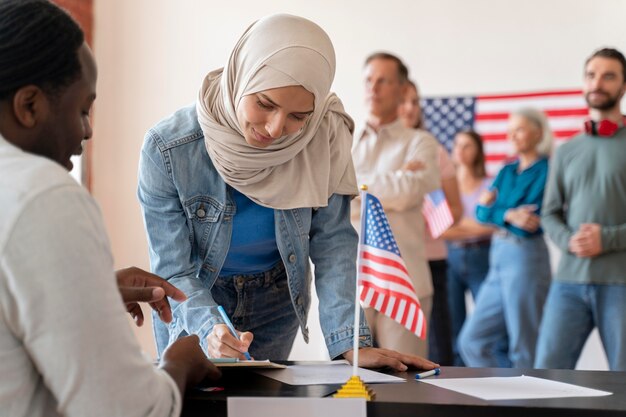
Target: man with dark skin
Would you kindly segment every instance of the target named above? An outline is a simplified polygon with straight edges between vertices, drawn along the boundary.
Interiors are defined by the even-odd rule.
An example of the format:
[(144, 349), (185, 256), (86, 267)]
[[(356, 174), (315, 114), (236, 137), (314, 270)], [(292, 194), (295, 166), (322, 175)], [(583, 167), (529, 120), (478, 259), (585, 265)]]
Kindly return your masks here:
[(82, 153), (82, 142), (91, 138), (90, 111), (96, 96), (96, 63), (79, 27), (64, 11), (44, 0), (0, 1), (0, 202), (0, 325), (0, 415), (23, 416), (39, 415), (52, 416), (171, 416), (180, 414), (183, 391), (205, 379), (219, 377), (219, 372), (201, 350), (197, 336), (189, 336), (176, 341), (162, 356), (158, 369), (143, 357), (123, 315), (123, 305), (139, 326), (144, 322), (138, 302), (147, 301), (163, 321), (171, 322), (172, 314), (167, 297), (180, 301), (186, 300), (186, 295), (161, 278), (135, 267), (115, 271), (99, 211), (93, 199), (66, 174), (72, 167), (71, 156)]

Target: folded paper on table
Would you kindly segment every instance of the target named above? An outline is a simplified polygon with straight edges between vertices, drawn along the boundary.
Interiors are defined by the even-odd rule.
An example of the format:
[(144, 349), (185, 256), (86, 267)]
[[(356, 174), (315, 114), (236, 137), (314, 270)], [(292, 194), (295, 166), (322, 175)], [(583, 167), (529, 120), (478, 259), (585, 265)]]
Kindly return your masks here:
[(513, 377), (454, 378), (425, 379), (418, 382), (436, 386), (486, 400), (508, 400), (577, 397), (590, 397), (612, 395), (611, 392), (603, 391), (551, 380), (522, 375)]
[[(268, 372), (260, 370), (254, 372), (290, 385), (314, 385), (337, 384), (344, 384), (352, 375), (352, 366), (348, 364), (330, 364), (323, 362), (319, 365), (293, 365), (281, 370)], [(358, 374), (364, 383), (398, 383), (405, 382), (405, 379), (365, 369), (359, 368)]]

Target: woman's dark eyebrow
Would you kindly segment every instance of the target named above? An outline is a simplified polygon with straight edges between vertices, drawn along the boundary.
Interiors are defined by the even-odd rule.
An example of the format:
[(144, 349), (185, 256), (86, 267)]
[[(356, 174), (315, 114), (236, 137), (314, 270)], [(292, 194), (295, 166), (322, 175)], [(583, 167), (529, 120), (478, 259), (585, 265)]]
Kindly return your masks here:
[[(278, 108), (282, 108), (281, 106), (276, 103), (266, 95), (262, 93), (256, 93), (260, 96), (274, 106)], [(306, 111), (302, 112), (298, 111), (292, 113), (309, 115), (313, 113), (315, 111), (313, 110), (309, 110), (311, 111)]]

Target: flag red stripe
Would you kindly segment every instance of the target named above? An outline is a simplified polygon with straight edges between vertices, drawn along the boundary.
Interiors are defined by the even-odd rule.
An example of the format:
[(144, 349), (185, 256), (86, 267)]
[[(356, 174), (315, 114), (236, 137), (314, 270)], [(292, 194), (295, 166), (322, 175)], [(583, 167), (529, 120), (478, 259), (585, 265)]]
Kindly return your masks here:
[(380, 311), (383, 313), (385, 312), (388, 306), (389, 301), (389, 297), (388, 296), (384, 296), (383, 299), (383, 303), (382, 303)]
[[(415, 319), (413, 323), (411, 331), (415, 334), (417, 330), (417, 326), (419, 322), (420, 314), (421, 310), (418, 309), (415, 314)], [(420, 333), (422, 333), (425, 326), (425, 324), (423, 320), (422, 321), (421, 329)]]
[(485, 157), (486, 161), (491, 162), (496, 161), (500, 161), (508, 159), (506, 158), (511, 158), (511, 155), (503, 154), (496, 154), (492, 153), (490, 154), (486, 154)]
[(367, 259), (383, 265), (394, 267), (402, 271), (407, 275), (409, 275), (405, 265), (399, 262), (392, 259), (387, 258), (375, 255), (367, 250), (363, 250), (362, 255), (363, 259)]
[[(403, 315), (399, 320), (397, 316), (397, 311), (399, 308), (400, 301), (396, 302), (397, 309), (396, 307), (390, 316), (392, 319), (402, 325), (416, 335), (423, 338), (425, 335), (426, 328), (426, 323), (422, 315), (421, 325), (420, 322), (420, 314), (421, 310), (419, 304), (412, 302), (405, 304)], [(413, 319), (409, 328), (408, 323), (411, 306), (415, 306), (413, 315)], [(384, 312), (384, 309), (379, 311)], [(418, 325), (421, 327), (418, 329)]]
[(375, 306), (378, 299), (379, 293), (375, 291), (370, 301), (370, 305), (373, 306)]
[(397, 276), (398, 275), (387, 274), (376, 270), (368, 266), (361, 266), (361, 272), (363, 273), (372, 275), (382, 280), (394, 283), (402, 286), (412, 291), (415, 291), (411, 283), (405, 279)]
[(399, 306), (400, 303), (398, 299), (394, 304), (390, 315), (389, 316), (393, 319), (395, 320)]
[(408, 317), (410, 309), (411, 304), (409, 303), (407, 303), (405, 307), (401, 321), (402, 324), (406, 326), (406, 324), (408, 321)]
[[(582, 131), (580, 129), (573, 129), (569, 130), (553, 130), (553, 136), (557, 138), (564, 138), (562, 137), (568, 138), (577, 134)], [(494, 133), (492, 134), (480, 134), (484, 141), (500, 141), (507, 140), (508, 134), (506, 133)]]
[[(377, 292), (382, 294), (386, 296), (392, 296), (399, 299), (403, 299), (410, 303), (416, 303), (416, 299), (409, 296), (401, 292), (393, 291), (387, 288), (383, 288), (369, 281), (362, 281), (361, 285), (366, 288), (370, 288)], [(397, 313), (399, 302), (396, 302), (393, 308), (392, 317)], [(419, 302), (417, 302), (417, 306), (419, 307)]]
[[(418, 336), (424, 339), (426, 328), (425, 330), (426, 324), (423, 318), (420, 329), (417, 328), (419, 321), (421, 309), (419, 303), (417, 303), (413, 300), (407, 300), (402, 318), (399, 321), (396, 316), (399, 308), (400, 301), (397, 302), (390, 316), (393, 319)], [(412, 305), (416, 306), (413, 319), (410, 329), (407, 325), (408, 321), (408, 317)], [(377, 294), (373, 288), (366, 288), (364, 287), (361, 292), (360, 300), (364, 301), (367, 297), (366, 295), (370, 290)], [(391, 297), (380, 294), (377, 295), (383, 296), (384, 303), (379, 311), (383, 313), (386, 311), (386, 306)], [(373, 307), (375, 304), (373, 300), (366, 306)]]
[(564, 90), (562, 91), (536, 92), (530, 93), (522, 93), (502, 95), (485, 95), (477, 96), (477, 99), (482, 100), (491, 100), (512, 99), (519, 98), (540, 97), (555, 96), (578, 95), (582, 95), (582, 90)]
[[(575, 109), (561, 109), (545, 110), (544, 113), (549, 117), (574, 116), (587, 116), (589, 111), (588, 108), (577, 108)], [(510, 112), (504, 112), (502, 113), (483, 113), (475, 115), (475, 121), (484, 121), (507, 120), (510, 116)]]
[(366, 293), (367, 289), (366, 287), (362, 286), (360, 293), (360, 297), (359, 297), (362, 302), (365, 302), (366, 297)]

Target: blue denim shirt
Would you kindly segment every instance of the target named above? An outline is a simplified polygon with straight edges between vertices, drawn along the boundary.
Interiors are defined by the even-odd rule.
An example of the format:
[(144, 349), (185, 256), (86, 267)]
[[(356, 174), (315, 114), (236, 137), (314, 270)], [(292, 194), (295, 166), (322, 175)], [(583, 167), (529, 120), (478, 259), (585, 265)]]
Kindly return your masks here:
[[(219, 274), (229, 249), (233, 219), (237, 209), (231, 189), (223, 180), (214, 167), (205, 147), (203, 133), (197, 121), (195, 106), (190, 106), (182, 109), (159, 123), (147, 132), (142, 149), (139, 167), (138, 197), (142, 207), (147, 232), (152, 270), (183, 291), (189, 299), (182, 303), (173, 303), (173, 321), (168, 325), (154, 319), (154, 331), (159, 354), (177, 338), (189, 334), (198, 334), (205, 352), (207, 348), (206, 338), (214, 326), (222, 322), (210, 291)], [(309, 260), (314, 264), (321, 326), (330, 357), (334, 358), (351, 349), (353, 332), (357, 243), (358, 237), (350, 222), (350, 196), (331, 195), (327, 207), (275, 210), (276, 239), (278, 248), (287, 273), (291, 300), (306, 342), (308, 343), (307, 317), (310, 303), (311, 270)], [(360, 346), (371, 346), (371, 337), (365, 320), (361, 314), (360, 331)]]

